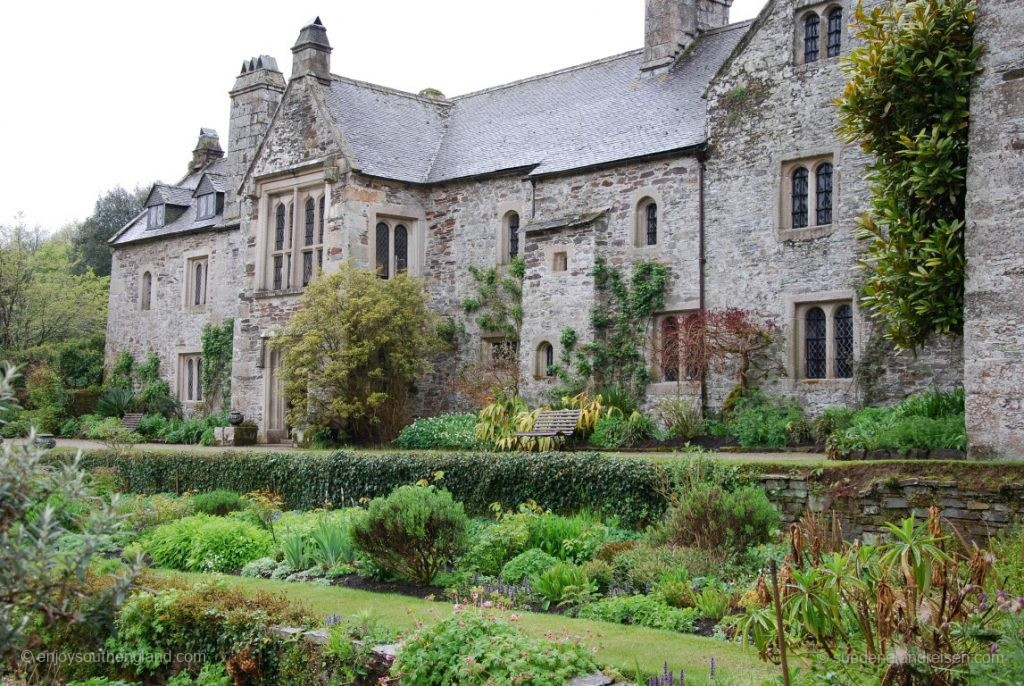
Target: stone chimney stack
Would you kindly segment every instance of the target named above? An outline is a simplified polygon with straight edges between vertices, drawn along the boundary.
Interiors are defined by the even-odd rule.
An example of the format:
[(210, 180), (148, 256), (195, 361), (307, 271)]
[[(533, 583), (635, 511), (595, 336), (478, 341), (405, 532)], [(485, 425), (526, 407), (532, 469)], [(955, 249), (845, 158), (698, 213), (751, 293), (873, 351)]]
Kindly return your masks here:
[(302, 28), (295, 44), (292, 48), (293, 58), (291, 79), (311, 74), (323, 82), (330, 82), (330, 54), (332, 50), (326, 34), (326, 29), (318, 16), (312, 21)]
[(729, 19), (729, 10), (733, 0), (646, 0), (645, 15), (645, 40), (644, 61), (641, 68), (645, 73), (653, 74), (665, 72), (676, 59), (703, 31), (728, 25)]
[(211, 162), (224, 157), (224, 153), (220, 145), (218, 134), (214, 129), (206, 128), (201, 128), (197, 144), (193, 152), (192, 160), (189, 166), (189, 173), (197, 171)]
[(268, 55), (261, 55), (243, 62), (241, 70), (230, 93), (231, 103), (229, 130), (228, 157), (229, 190), (225, 199), (225, 219), (231, 220), (239, 218), (239, 209), (236, 194), (236, 190), (256, 150), (269, 127), (270, 121), (282, 99), (286, 84), (274, 58)]

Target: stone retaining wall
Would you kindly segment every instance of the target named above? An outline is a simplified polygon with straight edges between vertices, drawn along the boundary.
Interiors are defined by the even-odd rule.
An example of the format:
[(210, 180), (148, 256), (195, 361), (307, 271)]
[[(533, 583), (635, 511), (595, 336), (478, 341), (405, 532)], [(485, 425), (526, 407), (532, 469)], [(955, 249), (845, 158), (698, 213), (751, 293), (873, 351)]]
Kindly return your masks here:
[(885, 531), (884, 522), (897, 522), (911, 515), (924, 519), (930, 506), (939, 506), (942, 516), (967, 538), (982, 541), (1024, 514), (1024, 483), (1006, 484), (997, 491), (962, 490), (955, 481), (920, 478), (907, 478), (878, 481), (863, 489), (840, 485), (825, 486), (802, 475), (768, 474), (760, 477), (769, 498), (780, 511), (786, 524), (796, 521), (808, 510), (819, 513), (833, 511), (839, 516), (845, 538), (859, 538), (869, 542)]

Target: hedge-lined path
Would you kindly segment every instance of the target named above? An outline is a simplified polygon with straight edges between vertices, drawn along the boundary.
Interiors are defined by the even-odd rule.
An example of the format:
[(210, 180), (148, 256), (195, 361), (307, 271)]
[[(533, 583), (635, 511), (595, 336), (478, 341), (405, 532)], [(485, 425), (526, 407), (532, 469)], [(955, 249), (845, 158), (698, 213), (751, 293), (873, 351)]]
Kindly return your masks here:
[[(527, 634), (536, 637), (568, 635), (595, 649), (598, 660), (632, 675), (638, 667), (647, 673), (660, 673), (665, 661), (677, 673), (681, 669), (698, 684), (707, 680), (710, 658), (714, 657), (716, 665), (716, 683), (721, 685), (752, 686), (771, 680), (778, 671), (759, 660), (754, 649), (716, 639), (640, 627), (570, 618), (558, 615), (517, 612), (517, 624)], [(383, 627), (406, 633), (418, 625), (435, 623), (452, 611), (451, 604), (386, 594), (306, 583), (244, 578), (231, 576), (151, 570), (150, 573), (164, 580), (192, 583), (204, 579), (222, 579), (249, 594), (264, 592), (284, 595), (291, 601), (304, 605), (322, 618), (332, 614), (348, 617), (361, 612), (370, 612)]]
[[(822, 453), (804, 452), (723, 452), (703, 453), (726, 462), (744, 463), (759, 462), (798, 465), (811, 465), (826, 461), (826, 456)], [(284, 444), (261, 445), (238, 447), (229, 447), (152, 443), (142, 443), (134, 445), (134, 450), (147, 451), (182, 451), (208, 453), (237, 452), (274, 452), (330, 453), (336, 450), (315, 450), (307, 448), (297, 448)], [(605, 454), (611, 456), (644, 459), (650, 459), (656, 462), (665, 462), (693, 456), (685, 452), (610, 452)], [(69, 450), (79, 450), (88, 451), (108, 449), (102, 442), (90, 440), (70, 439), (57, 438), (57, 447)], [(402, 452), (417, 453), (429, 453), (434, 451), (415, 450), (405, 451), (395, 448), (381, 449), (343, 448), (354, 453), (378, 454)], [(16, 444), (22, 442), (16, 439), (11, 442)], [(435, 451), (449, 454), (453, 451)], [(580, 452), (593, 452), (589, 450)]]

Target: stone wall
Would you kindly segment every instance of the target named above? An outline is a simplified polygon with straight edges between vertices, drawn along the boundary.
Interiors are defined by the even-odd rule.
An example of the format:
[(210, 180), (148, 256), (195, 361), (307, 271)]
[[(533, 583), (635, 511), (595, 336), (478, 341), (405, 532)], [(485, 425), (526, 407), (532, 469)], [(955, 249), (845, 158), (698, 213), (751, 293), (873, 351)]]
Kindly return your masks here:
[[(793, 396), (814, 409), (833, 404), (888, 402), (930, 386), (949, 389), (962, 383), (962, 354), (958, 340), (938, 341), (918, 355), (896, 354), (879, 340), (866, 314), (856, 307), (858, 276), (853, 268), (860, 249), (854, 235), (856, 218), (868, 207), (869, 195), (865, 175), (866, 157), (857, 146), (840, 143), (835, 132), (839, 120), (833, 103), (845, 81), (837, 56), (808, 64), (795, 64), (795, 25), (799, 4), (794, 0), (772, 2), (708, 89), (708, 160), (706, 165), (707, 307), (754, 309), (781, 325), (783, 341), (774, 352), (774, 361), (786, 370), (773, 390)], [(846, 379), (800, 380), (802, 360), (796, 340), (798, 309), (807, 302), (838, 300), (853, 301), (856, 357), (870, 357), (877, 367), (863, 375), (869, 385)], [(833, 224), (795, 230), (787, 229), (787, 190), (782, 166), (789, 161), (830, 156), (833, 166)], [(718, 404), (734, 383), (721, 375), (710, 379), (712, 404)], [(854, 2), (843, 2), (844, 25), (852, 14)], [(843, 35), (842, 54), (848, 53), (851, 40), (847, 30)], [(814, 208), (808, 210), (813, 225)]]
[(1024, 514), (1024, 483), (1013, 483), (1002, 486), (998, 491), (965, 489), (952, 480), (911, 477), (877, 481), (863, 488), (844, 487), (840, 484), (829, 489), (806, 477), (781, 474), (766, 474), (759, 478), (769, 498), (780, 511), (786, 524), (796, 521), (808, 511), (820, 514), (834, 512), (840, 519), (844, 536), (849, 539), (860, 538), (869, 543), (885, 533), (885, 522), (898, 522), (911, 515), (925, 519), (931, 506), (939, 507), (941, 516), (969, 539), (982, 541)]
[[(170, 383), (172, 395), (179, 397), (179, 355), (200, 352), (202, 328), (208, 324), (218, 324), (236, 315), (243, 253), (238, 228), (189, 234), (120, 246), (113, 252), (106, 345), (106, 361), (108, 368), (122, 351), (130, 351), (141, 364), (151, 351), (159, 355), (161, 375)], [(205, 305), (195, 306), (186, 302), (185, 270), (188, 259), (202, 256), (208, 257), (207, 298)], [(141, 308), (141, 279), (146, 270), (152, 274), (151, 306), (147, 312)], [(186, 411), (198, 411), (198, 407), (185, 406)]]
[(966, 351), (965, 380), (969, 453), (974, 457), (1006, 457), (1024, 459), (1024, 395), (1020, 389), (1024, 373), (1024, 204), (1024, 71), (1024, 5), (1018, 0), (986, 0), (978, 4), (976, 41), (984, 46), (981, 75), (977, 76), (972, 94), (966, 230), (967, 270), (964, 347)]

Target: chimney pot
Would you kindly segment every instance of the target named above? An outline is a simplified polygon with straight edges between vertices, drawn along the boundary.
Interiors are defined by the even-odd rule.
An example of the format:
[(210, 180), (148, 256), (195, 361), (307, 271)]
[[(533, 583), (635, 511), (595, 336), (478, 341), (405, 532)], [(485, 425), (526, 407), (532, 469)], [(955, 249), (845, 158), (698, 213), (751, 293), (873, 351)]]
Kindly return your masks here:
[(197, 171), (213, 161), (224, 157), (224, 152), (220, 146), (218, 134), (213, 128), (201, 128), (199, 136), (189, 168), (189, 173)]
[(301, 29), (295, 44), (292, 48), (293, 58), (291, 78), (312, 75), (324, 82), (330, 82), (330, 54), (332, 50), (327, 36), (326, 29), (318, 16)]

